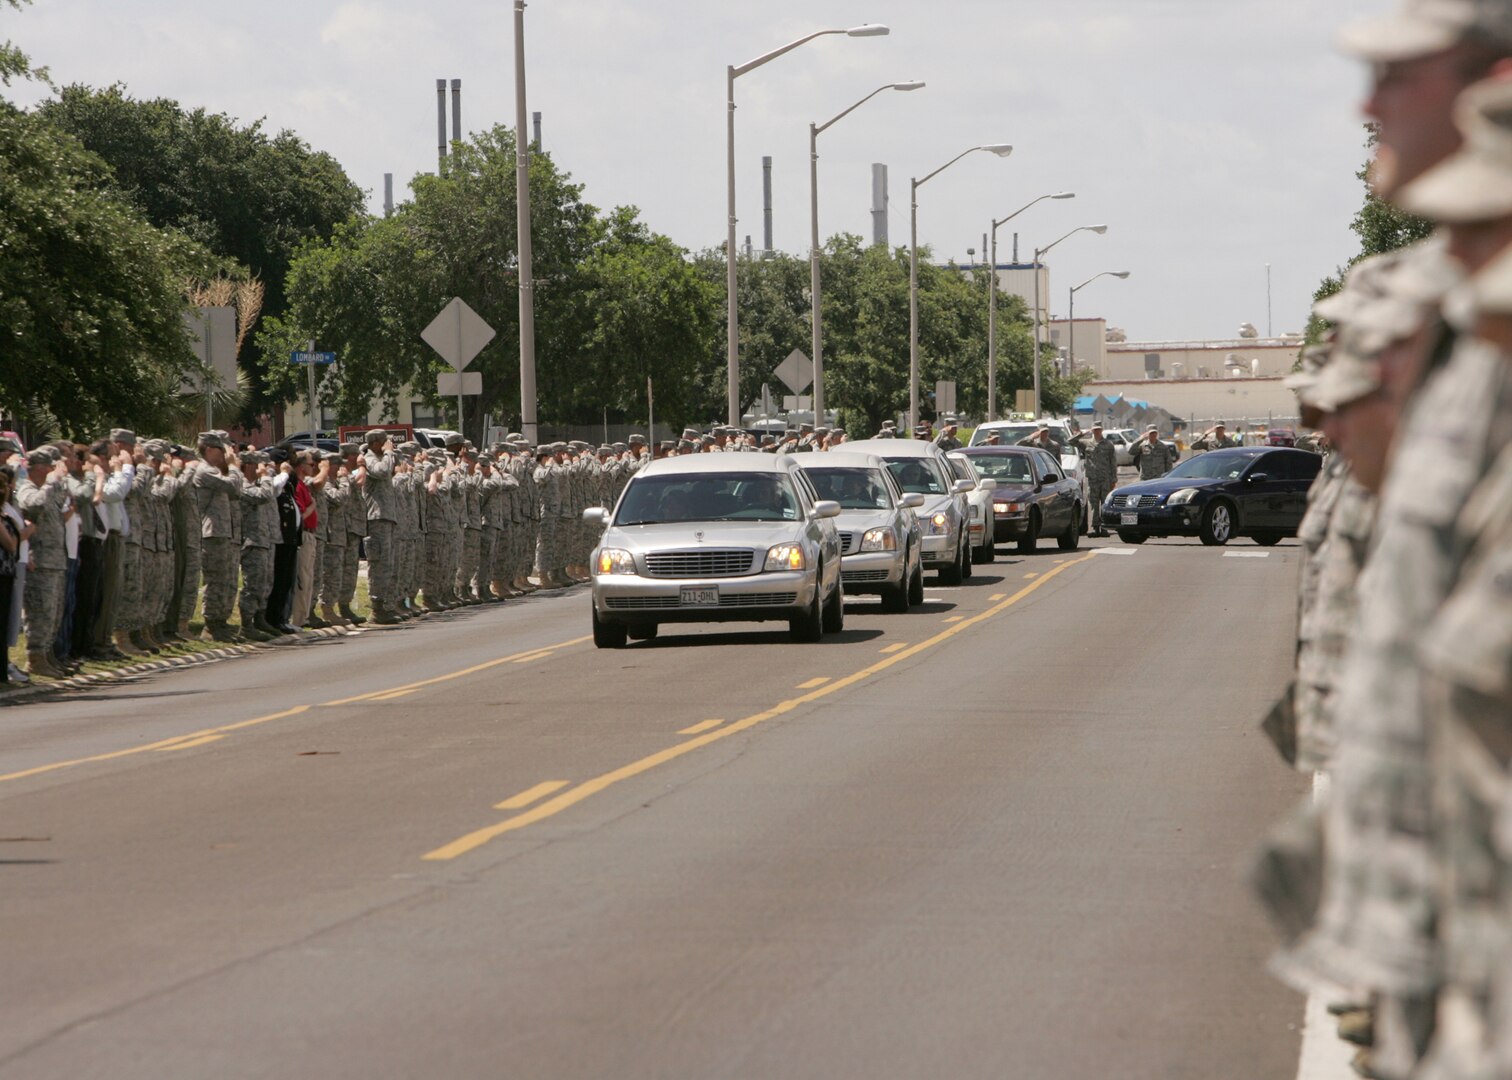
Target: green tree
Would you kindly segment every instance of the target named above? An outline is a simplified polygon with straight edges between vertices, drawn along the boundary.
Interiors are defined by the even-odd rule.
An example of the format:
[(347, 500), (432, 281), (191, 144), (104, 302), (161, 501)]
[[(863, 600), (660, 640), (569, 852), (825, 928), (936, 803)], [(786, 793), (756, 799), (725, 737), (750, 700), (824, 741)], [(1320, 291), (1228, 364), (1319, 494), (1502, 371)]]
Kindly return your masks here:
[[(365, 416), (374, 397), (392, 417), (405, 386), (434, 403), (435, 374), (447, 369), (419, 334), (450, 298), (460, 297), (498, 332), (468, 370), (483, 374), (484, 394), (469, 403), (469, 431), (485, 410), (498, 418), (519, 416), (518, 294), (514, 146), (511, 132), (501, 127), (454, 146), (442, 175), (417, 177), (414, 198), (385, 219), (359, 218), (338, 229), (329, 241), (309, 242), (294, 261), (289, 279), (292, 304), (286, 316), (265, 320), (259, 345), (268, 382), (285, 400), (302, 391), (302, 374), (288, 365), (288, 350), (311, 338), (340, 354), (340, 366), (326, 373), (321, 395), (348, 417)], [(650, 232), (629, 208), (603, 216), (581, 198), (581, 188), (546, 155), (531, 156), (531, 213), (534, 253), (537, 383), (540, 418), (546, 423), (579, 424), (599, 421), (606, 403), (618, 419), (644, 419), (646, 376), (656, 381), (658, 415), (670, 418), (694, 407), (701, 365), (710, 352), (715, 299), (673, 243)]]
[[(231, 259), (265, 284), (264, 316), (280, 316), (288, 306), (287, 277), (295, 252), (307, 241), (326, 238), (362, 209), (362, 193), (330, 155), (314, 151), (292, 132), (265, 133), (260, 120), (244, 126), (225, 115), (187, 109), (170, 99), (137, 100), (118, 85), (101, 90), (73, 84), (38, 109), (43, 118), (71, 134), (108, 164), (110, 185), (158, 227), (176, 229), (216, 254)], [(255, 387), (245, 419), (266, 412), (274, 400), (261, 385)]]
[[(1355, 174), (1365, 187), (1365, 201), (1349, 226), (1361, 240), (1360, 250), (1347, 264), (1322, 281), (1314, 294), (1315, 303), (1339, 292), (1350, 268), (1365, 258), (1403, 248), (1428, 237), (1434, 228), (1432, 222), (1405, 212), (1377, 197), (1369, 184), (1370, 163), (1368, 158), (1367, 163)], [(1329, 326), (1315, 315), (1310, 317), (1306, 337), (1309, 342), (1317, 342)], [(1378, 134), (1373, 125), (1367, 125), (1366, 147), (1373, 158)]]
[(44, 119), (0, 101), (0, 325), (5, 361), (0, 366), (0, 407), (25, 414), (44, 415), (71, 432), (87, 433), (117, 421), (148, 427), (173, 423), (171, 404), (193, 360), (182, 318), (186, 309), (183, 282), (213, 275), (219, 261), (177, 232), (155, 229), (136, 209), (109, 190), (106, 165)]

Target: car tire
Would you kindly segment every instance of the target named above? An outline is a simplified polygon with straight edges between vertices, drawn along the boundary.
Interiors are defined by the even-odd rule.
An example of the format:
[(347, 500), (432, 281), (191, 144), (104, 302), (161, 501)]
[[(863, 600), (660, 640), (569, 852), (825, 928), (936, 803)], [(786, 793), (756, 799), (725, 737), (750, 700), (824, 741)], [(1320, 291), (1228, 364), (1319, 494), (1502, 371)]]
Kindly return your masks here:
[(1259, 535), (1252, 537), (1256, 544), (1264, 546), (1273, 546), (1279, 544), (1284, 537), (1280, 534), (1268, 534), (1266, 535)]
[(921, 605), (924, 601), (922, 562), (915, 570), (909, 582), (907, 594), (908, 607)]
[(961, 577), (963, 581), (971, 579), (974, 573), (973, 564), (973, 551), (969, 544), (969, 532), (962, 537), (962, 548), (960, 554)]
[(1080, 524), (1081, 515), (1079, 511), (1074, 515), (1072, 520), (1068, 525), (1067, 531), (1057, 539), (1059, 549), (1063, 551), (1076, 551), (1079, 545), (1081, 534)]
[(1142, 544), (1149, 538), (1145, 535), (1122, 530), (1118, 530), (1117, 534), (1120, 541), (1127, 544), (1134, 545)]
[(592, 611), (592, 634), (595, 646), (600, 649), (620, 649), (626, 646), (628, 634), (627, 629), (624, 625), (600, 621), (595, 607)]
[(1203, 544), (1207, 546), (1225, 546), (1232, 537), (1234, 528), (1233, 509), (1229, 503), (1219, 500), (1208, 506), (1202, 516), (1199, 535)]
[(1037, 548), (1040, 529), (1040, 519), (1039, 512), (1037, 508), (1031, 510), (1026, 532), (1016, 542), (1018, 553), (1033, 553)]
[(837, 634), (843, 632), (845, 619), (843, 586), (837, 582), (823, 615), (823, 631), (828, 634)]
[(824, 620), (823, 609), (819, 595), (820, 589), (816, 586), (815, 594), (809, 609), (803, 614), (789, 620), (790, 635), (794, 641), (802, 643), (813, 643), (821, 640), (824, 632)]
[(989, 564), (994, 562), (996, 557), (995, 534), (995, 523), (989, 521), (984, 528), (984, 537), (983, 544), (978, 548), (974, 550), (972, 558), (976, 564)]
[(884, 612), (894, 614), (907, 612), (909, 605), (910, 582), (906, 579), (895, 586), (884, 586), (881, 596), (882, 608)]
[(655, 623), (648, 623), (633, 627), (627, 627), (627, 635), (630, 640), (639, 641), (651, 641), (657, 638), (659, 630), (659, 625)]
[(963, 581), (962, 565), (959, 550), (957, 556), (952, 563), (947, 566), (942, 565), (938, 572), (938, 581), (945, 586), (959, 586)]

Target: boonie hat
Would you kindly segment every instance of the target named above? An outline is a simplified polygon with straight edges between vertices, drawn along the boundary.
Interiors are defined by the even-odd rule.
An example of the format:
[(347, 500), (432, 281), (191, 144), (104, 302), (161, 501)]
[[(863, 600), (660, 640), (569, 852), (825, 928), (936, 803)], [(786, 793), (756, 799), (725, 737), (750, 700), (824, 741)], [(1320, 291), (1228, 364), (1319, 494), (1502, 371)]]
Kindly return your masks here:
[(1472, 37), (1503, 43), (1512, 43), (1512, 4), (1504, 0), (1402, 0), (1397, 10), (1389, 14), (1359, 21), (1345, 27), (1337, 40), (1342, 50), (1366, 61), (1389, 62), (1417, 58), (1445, 50)]
[(1512, 83), (1490, 81), (1480, 83), (1466, 90), (1455, 105), (1455, 122), (1466, 139), (1462, 149), (1402, 189), (1397, 199), (1407, 211), (1450, 225), (1496, 220), (1512, 214)]

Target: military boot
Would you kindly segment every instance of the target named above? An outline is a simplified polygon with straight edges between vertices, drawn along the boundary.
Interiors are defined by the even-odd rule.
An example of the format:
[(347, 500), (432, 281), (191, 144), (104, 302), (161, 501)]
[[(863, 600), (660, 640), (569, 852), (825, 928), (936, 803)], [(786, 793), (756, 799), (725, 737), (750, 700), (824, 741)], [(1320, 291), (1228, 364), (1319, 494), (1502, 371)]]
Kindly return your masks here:
[(176, 631), (179, 638), (185, 642), (192, 640), (194, 636), (190, 630), (190, 615), (185, 615), (180, 618)]
[(320, 604), (320, 617), (330, 625), (340, 625), (348, 622), (345, 618), (335, 610), (334, 606), (330, 604)]
[(397, 625), (402, 621), (393, 612), (388, 609), (387, 605), (379, 601), (372, 601), (372, 621), (378, 625)]
[(183, 642), (185, 638), (178, 633), (178, 627), (174, 624), (167, 622), (156, 628), (156, 639), (170, 646)]
[(354, 626), (361, 626), (368, 620), (354, 611), (349, 603), (341, 603), (338, 607), (340, 614)]
[(235, 643), (240, 640), (236, 632), (224, 621), (211, 622), (207, 620), (203, 634), (205, 640), (221, 643)]
[(28, 672), (32, 677), (41, 676), (54, 679), (59, 679), (67, 677), (64, 671), (53, 666), (46, 650), (29, 650), (28, 655)]
[(1363, 1009), (1338, 1016), (1338, 1035), (1342, 1039), (1360, 1046), (1368, 1047), (1373, 1045), (1374, 1038), (1373, 1025), (1374, 1015), (1372, 1010)]
[(270, 640), (276, 638), (285, 636), (285, 632), (279, 627), (271, 623), (263, 612), (259, 612), (254, 618), (253, 626)]
[(331, 623), (312, 610), (310, 614), (305, 621), (304, 625), (309, 628), (314, 629), (322, 629), (330, 627)]
[(139, 650), (146, 653), (155, 654), (159, 653), (161, 650), (149, 641), (144, 630), (138, 629), (130, 632), (129, 637), (132, 643)]
[(121, 659), (136, 657), (142, 655), (141, 651), (131, 644), (129, 632), (124, 630), (117, 630), (113, 632), (112, 639), (115, 652), (120, 654)]

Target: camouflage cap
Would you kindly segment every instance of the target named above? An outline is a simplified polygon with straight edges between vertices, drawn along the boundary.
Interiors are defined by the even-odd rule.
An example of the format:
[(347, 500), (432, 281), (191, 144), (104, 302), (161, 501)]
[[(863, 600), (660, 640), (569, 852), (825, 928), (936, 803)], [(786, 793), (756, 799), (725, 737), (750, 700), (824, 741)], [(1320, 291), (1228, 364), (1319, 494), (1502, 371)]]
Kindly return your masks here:
[(627, 440), (629, 444), (633, 446), (637, 445), (642, 446), (647, 445), (647, 437), (639, 434), (630, 434)]
[(7, 453), (20, 453), (21, 448), (19, 443), (7, 437), (0, 436), (0, 454)]
[(611, 448), (614, 452), (623, 453), (628, 450), (628, 445), (624, 442), (614, 442)]
[(341, 443), (338, 448), (341, 455), (348, 456), (357, 455), (361, 453), (362, 449), (361, 445), (355, 442), (347, 441)]
[(1463, 92), (1455, 106), (1455, 122), (1466, 139), (1462, 149), (1405, 187), (1397, 198), (1403, 209), (1441, 223), (1458, 224), (1492, 221), (1512, 215), (1512, 83), (1486, 80)]
[(338, 450), (334, 451), (326, 451), (322, 452), (322, 460), (334, 463), (338, 463), (344, 461), (344, 455)]
[(444, 446), (449, 450), (454, 450), (465, 445), (466, 441), (465, 437), (458, 433), (452, 433), (444, 437)]
[(196, 441), (198, 447), (202, 450), (209, 448), (226, 449), (226, 444), (224, 438), (215, 432), (208, 431), (199, 433)]
[(165, 440), (157, 438), (153, 438), (143, 441), (140, 445), (144, 452), (150, 457), (157, 459), (163, 459), (169, 455), (171, 444)]
[(1376, 357), (1379, 353), (1367, 331), (1351, 328), (1341, 333), (1329, 361), (1319, 372), (1315, 383), (1306, 393), (1307, 403), (1326, 412), (1334, 412), (1379, 390), (1382, 385), (1381, 367)]
[(374, 428), (366, 432), (363, 437), (365, 445), (371, 445), (375, 443), (382, 443), (391, 437), (391, 433), (387, 430), (382, 428)]
[(135, 445), (136, 441), (135, 433), (128, 429), (120, 428), (111, 429), (109, 438), (111, 442), (121, 443), (127, 445)]
[(1333, 347), (1333, 342), (1329, 341), (1308, 346), (1302, 351), (1299, 370), (1286, 377), (1283, 381), (1285, 386), (1297, 393), (1300, 402), (1305, 405), (1316, 406), (1312, 396), (1312, 392), (1324, 367), (1328, 363)]
[(254, 465), (271, 463), (271, 457), (268, 452), (254, 448), (242, 452), (238, 457), (243, 465)]
[(1397, 250), (1363, 259), (1348, 271), (1339, 291), (1314, 305), (1314, 314), (1327, 321), (1339, 325), (1346, 325), (1355, 319), (1364, 305), (1385, 295), (1384, 281), (1387, 274), (1403, 257), (1403, 252)]
[(1402, 0), (1395, 12), (1349, 24), (1339, 35), (1339, 46), (1346, 52), (1367, 61), (1377, 63), (1407, 60), (1440, 52), (1469, 39), (1512, 46), (1512, 3), (1507, 0)]
[(45, 448), (39, 448), (28, 452), (25, 456), (27, 468), (48, 468), (55, 464), (57, 459), (50, 455)]

